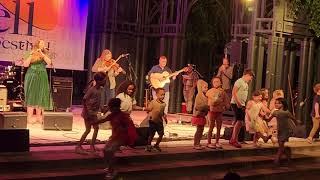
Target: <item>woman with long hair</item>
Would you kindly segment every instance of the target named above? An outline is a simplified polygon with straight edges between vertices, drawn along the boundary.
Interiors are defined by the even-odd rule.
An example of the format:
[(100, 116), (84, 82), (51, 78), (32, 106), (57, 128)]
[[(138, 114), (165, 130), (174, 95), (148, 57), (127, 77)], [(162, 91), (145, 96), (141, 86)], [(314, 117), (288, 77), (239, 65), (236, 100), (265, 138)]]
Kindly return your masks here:
[(24, 82), (25, 100), (25, 104), (27, 107), (28, 122), (34, 123), (31, 121), (33, 114), (35, 108), (36, 112), (36, 121), (42, 124), (43, 120), (43, 110), (52, 110), (53, 108), (52, 98), (49, 85), (47, 72), (46, 69), (46, 65), (52, 65), (52, 60), (48, 57), (47, 52), (45, 49), (45, 44), (43, 40), (38, 40), (33, 44), (33, 49), (30, 53), (28, 57), (24, 61), (24, 67), (29, 67), (26, 73)]
[(120, 74), (118, 73), (124, 73), (125, 75), (125, 71), (115, 62), (121, 58), (126, 56), (122, 54), (117, 59), (117, 60), (112, 59), (112, 53), (109, 49), (104, 49), (99, 58), (96, 61), (92, 68), (92, 72), (105, 72), (107, 75), (106, 82), (107, 82), (105, 86), (104, 87), (105, 92), (102, 96), (102, 102), (103, 104), (107, 104), (110, 99), (115, 97), (116, 79), (114, 78)]

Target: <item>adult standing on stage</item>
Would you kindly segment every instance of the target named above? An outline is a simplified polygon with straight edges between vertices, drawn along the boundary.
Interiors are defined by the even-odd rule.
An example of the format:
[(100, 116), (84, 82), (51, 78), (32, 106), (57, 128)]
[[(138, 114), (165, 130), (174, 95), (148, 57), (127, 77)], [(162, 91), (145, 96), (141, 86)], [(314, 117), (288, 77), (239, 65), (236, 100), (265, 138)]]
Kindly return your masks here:
[(52, 110), (53, 108), (52, 98), (49, 85), (47, 72), (46, 69), (46, 65), (52, 65), (52, 60), (48, 56), (45, 49), (45, 44), (43, 40), (37, 40), (33, 46), (33, 50), (31, 51), (29, 55), (24, 61), (24, 67), (29, 67), (26, 73), (24, 82), (25, 104), (27, 107), (28, 122), (30, 122), (33, 115), (34, 109), (36, 110), (36, 114), (37, 122), (42, 123), (43, 121), (43, 110)]
[(198, 74), (192, 69), (194, 68), (188, 68), (188, 69), (185, 74), (182, 75), (183, 79), (183, 93), (184, 99), (186, 103), (186, 108), (188, 113), (191, 114), (192, 114), (193, 106), (193, 101), (195, 94), (195, 89), (197, 86), (197, 82), (199, 78)]
[(115, 77), (119, 75), (119, 73), (123, 72), (124, 73), (123, 69), (120, 67), (116, 67), (115, 61), (116, 61), (119, 59), (125, 56), (126, 55), (121, 55), (119, 56), (117, 60), (114, 60), (112, 58), (112, 54), (110, 50), (106, 49), (101, 53), (101, 55), (96, 61), (92, 68), (92, 72), (103, 72), (107, 73), (108, 78), (107, 79), (106, 84), (104, 87), (104, 92), (102, 95), (102, 103), (104, 104), (108, 104), (108, 102), (110, 99), (115, 97), (116, 80)]
[(217, 77), (220, 77), (222, 81), (222, 87), (226, 92), (229, 95), (231, 95), (231, 81), (233, 74), (233, 67), (231, 66), (230, 65), (229, 59), (225, 58), (223, 58), (223, 63), (219, 68), (217, 75)]
[[(156, 73), (162, 73), (166, 71), (167, 72), (170, 74), (172, 73), (171, 69), (165, 65), (167, 65), (167, 58), (164, 56), (160, 56), (159, 60), (159, 64), (152, 67), (148, 74), (149, 79), (154, 78), (158, 79), (161, 81), (165, 80), (167, 78), (163, 77), (159, 77)], [(170, 83), (166, 83), (162, 88), (164, 88), (165, 92), (165, 96), (164, 101), (165, 102), (167, 106), (165, 108), (165, 114), (169, 113), (168, 112), (169, 100), (170, 95), (169, 91), (169, 87)], [(152, 88), (152, 93), (153, 99), (157, 99), (155, 89), (155, 87)], [(173, 76), (173, 79), (177, 78), (175, 77), (177, 76)]]

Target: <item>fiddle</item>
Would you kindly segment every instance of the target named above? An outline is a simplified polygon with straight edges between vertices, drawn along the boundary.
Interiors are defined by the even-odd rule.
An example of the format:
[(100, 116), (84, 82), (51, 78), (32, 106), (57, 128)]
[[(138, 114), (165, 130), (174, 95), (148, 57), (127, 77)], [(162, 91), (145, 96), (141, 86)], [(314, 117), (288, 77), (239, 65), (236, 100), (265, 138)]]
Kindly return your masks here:
[(119, 72), (123, 71), (125, 73), (121, 67), (117, 62), (118, 61), (122, 58), (128, 56), (128, 54), (121, 54), (116, 60), (112, 59), (106, 60), (104, 65), (109, 69), (111, 69), (111, 68), (115, 70), (113, 71), (117, 71)]

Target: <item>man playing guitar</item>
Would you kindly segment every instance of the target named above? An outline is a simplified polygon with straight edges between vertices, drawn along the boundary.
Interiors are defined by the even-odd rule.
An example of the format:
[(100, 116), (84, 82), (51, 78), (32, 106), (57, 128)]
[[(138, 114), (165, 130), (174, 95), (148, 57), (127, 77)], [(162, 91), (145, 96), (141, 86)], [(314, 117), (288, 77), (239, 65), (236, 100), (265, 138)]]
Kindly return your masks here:
[(158, 88), (164, 88), (165, 92), (165, 96), (164, 101), (166, 104), (165, 111), (166, 115), (168, 112), (169, 98), (170, 97), (169, 90), (170, 78), (171, 76), (174, 80), (178, 74), (178, 72), (172, 73), (171, 69), (170, 68), (166, 66), (167, 62), (167, 58), (165, 56), (161, 56), (159, 59), (159, 64), (152, 67), (150, 71), (148, 72), (148, 76), (152, 86), (152, 93), (153, 99), (156, 99), (156, 94), (155, 89)]

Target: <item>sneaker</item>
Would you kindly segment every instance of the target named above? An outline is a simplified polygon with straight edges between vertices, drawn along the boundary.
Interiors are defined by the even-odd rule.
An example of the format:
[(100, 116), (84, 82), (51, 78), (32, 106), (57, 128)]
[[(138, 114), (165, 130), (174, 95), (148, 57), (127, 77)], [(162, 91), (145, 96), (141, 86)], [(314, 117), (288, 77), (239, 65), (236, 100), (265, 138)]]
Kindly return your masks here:
[(220, 143), (216, 143), (215, 145), (216, 149), (223, 149)]
[(204, 147), (200, 145), (198, 145), (194, 146), (194, 149), (197, 150), (203, 150), (204, 148)]
[(162, 151), (160, 147), (158, 146), (160, 145), (154, 145), (153, 149), (154, 147), (157, 151), (161, 152)]
[(146, 151), (151, 152), (152, 146), (151, 145), (147, 145), (145, 149)]
[(216, 148), (215, 144), (207, 144), (207, 147), (211, 149), (216, 149)]
[(81, 146), (76, 146), (75, 151), (75, 153), (80, 154), (87, 155), (88, 153), (88, 152), (84, 150)]

